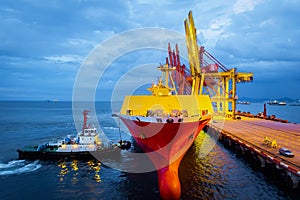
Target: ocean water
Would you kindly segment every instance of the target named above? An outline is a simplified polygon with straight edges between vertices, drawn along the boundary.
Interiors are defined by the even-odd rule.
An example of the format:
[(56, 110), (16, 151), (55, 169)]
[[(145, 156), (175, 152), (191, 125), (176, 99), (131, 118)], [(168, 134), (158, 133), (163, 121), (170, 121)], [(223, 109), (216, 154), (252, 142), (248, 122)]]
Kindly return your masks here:
[[(72, 102), (23, 102), (19, 101), (11, 102), (1, 101), (0, 107), (0, 199), (102, 199), (160, 199), (157, 182), (156, 172), (140, 173), (126, 173), (95, 161), (84, 162), (75, 160), (67, 161), (32, 161), (18, 160), (16, 150), (26, 145), (35, 144), (51, 140), (59, 139), (69, 134), (76, 134), (72, 113)], [(272, 177), (268, 176), (218, 143), (214, 145), (210, 153), (205, 156), (200, 156), (202, 137), (197, 139), (182, 161), (179, 172), (182, 188), (182, 199), (299, 199), (298, 193), (294, 193), (287, 189), (280, 187)], [(97, 102), (96, 106), (97, 116), (102, 129), (110, 140), (115, 141), (119, 139), (119, 130), (118, 125), (111, 116), (110, 102)], [(268, 115), (272, 114), (296, 123), (300, 123), (299, 111), (300, 107), (286, 107), (268, 107)], [(255, 113), (261, 112), (264, 104), (252, 104), (250, 105), (238, 105), (238, 109)], [(123, 138), (130, 139), (129, 135), (122, 133)], [(121, 156), (126, 157), (126, 151)], [(207, 135), (208, 140), (213, 140)]]
[[(274, 115), (278, 118), (283, 119), (285, 119), (292, 123), (296, 123), (300, 124), (300, 106), (292, 106), (287, 103), (287, 105), (286, 106), (270, 105), (266, 104), (267, 115)], [(263, 112), (264, 108), (264, 103), (252, 103), (248, 105), (242, 104), (237, 104), (237, 110), (248, 112), (251, 112), (252, 114), (256, 114), (260, 112)]]

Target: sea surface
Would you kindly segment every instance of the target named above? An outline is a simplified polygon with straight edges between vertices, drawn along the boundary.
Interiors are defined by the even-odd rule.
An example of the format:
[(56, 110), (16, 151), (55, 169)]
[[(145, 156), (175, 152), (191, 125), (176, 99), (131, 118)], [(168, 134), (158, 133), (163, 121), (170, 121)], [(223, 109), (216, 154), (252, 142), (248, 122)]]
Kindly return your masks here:
[[(118, 199), (160, 199), (157, 182), (156, 172), (140, 173), (127, 173), (93, 160), (86, 162), (74, 160), (68, 161), (32, 161), (18, 160), (17, 149), (27, 145), (36, 144), (43, 142), (57, 140), (69, 134), (77, 134), (73, 119), (71, 102), (60, 102), (0, 101), (0, 200), (13, 199)], [(188, 151), (181, 164), (179, 172), (182, 188), (182, 199), (300, 199), (298, 194), (280, 186), (277, 181), (238, 156), (233, 152), (225, 148), (220, 143), (212, 142), (213, 146), (210, 152), (206, 155), (201, 155), (201, 145), (203, 138), (199, 137)], [(97, 117), (103, 131), (110, 140), (115, 141), (119, 140), (119, 126), (112, 117), (111, 102), (96, 102)], [(268, 115), (275, 115), (280, 118), (289, 120), (294, 123), (300, 123), (300, 106), (290, 106), (267, 106)], [(254, 113), (263, 112), (263, 104), (238, 105), (238, 110)], [(121, 137), (131, 140), (130, 136), (121, 130)], [(204, 136), (210, 141), (209, 135)], [(126, 151), (121, 156), (126, 157)]]

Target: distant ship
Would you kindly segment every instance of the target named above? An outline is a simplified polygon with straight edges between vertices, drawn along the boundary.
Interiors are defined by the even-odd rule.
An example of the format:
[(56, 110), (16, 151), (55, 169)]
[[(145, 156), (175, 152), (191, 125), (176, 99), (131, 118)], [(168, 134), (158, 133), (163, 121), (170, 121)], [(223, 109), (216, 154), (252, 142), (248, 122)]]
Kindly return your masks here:
[(174, 85), (170, 86), (171, 81), (169, 72), (175, 69), (166, 65), (157, 67), (164, 74), (157, 84), (154, 84), (147, 90), (151, 91), (152, 95), (148, 95), (126, 96), (120, 112), (119, 117), (126, 125), (137, 144), (146, 152), (152, 154), (147, 154), (157, 169), (160, 194), (163, 199), (180, 199), (181, 189), (178, 174), (178, 168), (183, 157), (205, 125), (209, 122), (212, 117), (213, 109), (209, 96), (205, 95), (176, 95)]
[(267, 103), (270, 105), (278, 105), (279, 102), (276, 100), (272, 101), (268, 101)]
[(300, 100), (296, 101), (296, 103), (292, 103), (288, 105), (292, 106), (300, 106)]
[(44, 101), (49, 102), (58, 102), (60, 100), (56, 99), (50, 100), (49, 99)]
[(250, 105), (250, 102), (248, 101), (237, 101), (237, 105), (238, 104)]
[(286, 102), (279, 102), (278, 105), (281, 106), (285, 106), (286, 104)]
[(282, 101), (280, 102), (276, 100), (272, 101), (268, 101), (267, 103), (270, 105), (274, 105), (285, 106), (286, 104), (287, 103)]

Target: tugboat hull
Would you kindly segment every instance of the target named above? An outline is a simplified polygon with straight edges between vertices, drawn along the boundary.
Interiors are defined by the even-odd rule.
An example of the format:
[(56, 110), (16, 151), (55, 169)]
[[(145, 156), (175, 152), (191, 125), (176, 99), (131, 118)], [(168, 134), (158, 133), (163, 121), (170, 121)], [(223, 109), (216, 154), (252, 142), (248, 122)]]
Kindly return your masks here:
[(42, 151), (37, 151), (37, 150), (36, 146), (28, 146), (17, 150), (18, 154), (18, 159), (35, 160), (60, 160), (64, 159), (71, 160), (73, 159), (87, 161), (87, 160), (96, 159), (100, 160), (100, 161), (108, 158), (111, 159), (119, 159), (121, 149), (117, 147), (113, 147), (101, 150), (93, 151), (70, 151), (60, 152), (48, 150), (46, 149)]
[(54, 160), (69, 159), (88, 160), (92, 159), (93, 157), (93, 156), (90, 152), (86, 151), (82, 152), (57, 152), (29, 150), (22, 149), (18, 149), (17, 151), (19, 155), (18, 157), (19, 159), (34, 160)]

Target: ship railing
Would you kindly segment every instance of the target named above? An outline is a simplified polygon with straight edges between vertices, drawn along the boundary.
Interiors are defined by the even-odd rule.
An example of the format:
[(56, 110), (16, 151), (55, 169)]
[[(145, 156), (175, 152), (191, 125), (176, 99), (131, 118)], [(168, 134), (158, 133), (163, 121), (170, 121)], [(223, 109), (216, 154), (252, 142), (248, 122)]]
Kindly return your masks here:
[(131, 120), (132, 121), (148, 122), (151, 123), (168, 123), (173, 122), (171, 123), (184, 122), (191, 122), (199, 120), (202, 116), (198, 114), (199, 115), (195, 115), (187, 117), (174, 117), (168, 116), (158, 117), (152, 116), (154, 117), (136, 116), (124, 116), (122, 117), (127, 118)]
[(149, 117), (188, 117), (188, 111), (185, 109), (181, 110), (175, 109), (170, 111), (172, 112), (167, 113), (160, 109), (156, 110), (147, 110), (146, 115), (144, 116)]
[(40, 144), (37, 149), (37, 151), (40, 151), (46, 149), (49, 145), (49, 143), (42, 143), (44, 144)]
[(97, 150), (97, 146), (93, 144), (85, 144), (81, 145), (75, 144), (65, 144), (60, 147), (59, 147), (57, 151), (75, 151), (73, 152), (78, 151), (93, 151)]

